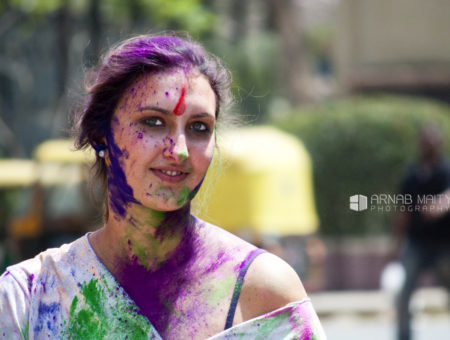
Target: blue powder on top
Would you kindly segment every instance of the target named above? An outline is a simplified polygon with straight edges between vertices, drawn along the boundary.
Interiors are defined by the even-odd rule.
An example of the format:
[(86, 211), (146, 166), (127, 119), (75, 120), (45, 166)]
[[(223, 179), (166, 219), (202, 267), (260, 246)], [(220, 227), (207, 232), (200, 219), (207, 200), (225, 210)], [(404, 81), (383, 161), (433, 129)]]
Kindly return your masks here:
[(49, 323), (49, 321), (54, 320), (55, 315), (60, 312), (60, 304), (55, 302), (56, 303), (46, 304), (40, 301), (38, 308), (38, 321), (34, 329), (36, 333), (40, 332), (43, 328), (46, 323), (49, 330), (53, 330), (53, 326), (54, 322)]

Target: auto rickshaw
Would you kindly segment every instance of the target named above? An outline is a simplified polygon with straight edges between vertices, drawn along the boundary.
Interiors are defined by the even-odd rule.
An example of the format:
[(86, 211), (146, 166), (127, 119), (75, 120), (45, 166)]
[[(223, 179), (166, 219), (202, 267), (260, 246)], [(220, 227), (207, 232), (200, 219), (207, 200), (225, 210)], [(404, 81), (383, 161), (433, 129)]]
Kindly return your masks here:
[(23, 201), (28, 200), (29, 189), (36, 180), (36, 176), (35, 165), (33, 161), (28, 159), (1, 158), (0, 161), (0, 272), (3, 272), (7, 265), (11, 264), (17, 260), (14, 250), (14, 246), (9, 236), (9, 230), (8, 226), (11, 219), (21, 207)]
[[(22, 161), (5, 160), (0, 169), (0, 183), (6, 186), (21, 185), (27, 193), (22, 198), (9, 220), (6, 235), (12, 247), (8, 247), (13, 254), (12, 258), (16, 261), (31, 257), (45, 249), (56, 246), (72, 241), (95, 227), (95, 223), (98, 219), (98, 214), (89, 200), (89, 192), (87, 186), (87, 182), (89, 166), (94, 157), (92, 153), (77, 151), (73, 151), (73, 141), (66, 139), (57, 139), (43, 142), (35, 148), (32, 160)], [(8, 178), (7, 173), (11, 173)]]
[(311, 286), (321, 284), (312, 281), (320, 280), (325, 252), (324, 245), (316, 235), (319, 224), (314, 201), (311, 158), (299, 139), (272, 127), (260, 126), (258, 127), (240, 128), (217, 137), (218, 149), (202, 186), (193, 204), (198, 216), (206, 221), (213, 223), (257, 245), (267, 249), (283, 258), (294, 267), (301, 276), (310, 280)]

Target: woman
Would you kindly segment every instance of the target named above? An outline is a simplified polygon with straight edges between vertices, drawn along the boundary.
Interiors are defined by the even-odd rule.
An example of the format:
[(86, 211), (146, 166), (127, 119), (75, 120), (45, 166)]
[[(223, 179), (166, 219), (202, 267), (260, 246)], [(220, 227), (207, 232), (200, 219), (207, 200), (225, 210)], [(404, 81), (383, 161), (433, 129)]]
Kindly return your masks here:
[(218, 60), (208, 54), (197, 43), (174, 36), (137, 36), (115, 47), (106, 55), (89, 90), (89, 100), (76, 125), (78, 131), (77, 146), (81, 148), (92, 146), (97, 152), (96, 166), (100, 180), (106, 183), (107, 192), (105, 224), (102, 228), (58, 249), (50, 249), (32, 259), (10, 267), (0, 280), (0, 335), (5, 338), (142, 339), (231, 339), (235, 338), (262, 339), (324, 339), (318, 319), (296, 273), (282, 259), (261, 250), (229, 233), (190, 215), (190, 201), (198, 190), (209, 166), (215, 145), (215, 128), (221, 115), (221, 108), (229, 97), (229, 76)]

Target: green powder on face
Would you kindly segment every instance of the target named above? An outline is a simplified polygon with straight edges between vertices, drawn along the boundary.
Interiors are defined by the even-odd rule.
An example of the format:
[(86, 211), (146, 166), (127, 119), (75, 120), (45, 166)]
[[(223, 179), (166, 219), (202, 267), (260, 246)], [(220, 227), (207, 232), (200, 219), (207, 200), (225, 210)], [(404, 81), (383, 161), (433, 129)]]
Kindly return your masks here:
[(73, 339), (91, 339), (95, 340), (104, 339), (115, 339), (124, 338), (136, 340), (141, 339), (148, 339), (151, 334), (151, 326), (147, 319), (141, 315), (137, 313), (137, 306), (125, 299), (122, 292), (114, 289), (109, 288), (106, 282), (102, 280), (103, 287), (97, 279), (93, 279), (88, 283), (82, 284), (79, 295), (75, 296), (72, 302), (70, 310), (70, 319), (66, 329), (63, 333), (64, 338)]
[(184, 205), (189, 198), (190, 191), (189, 187), (184, 187), (181, 191), (177, 201), (177, 205), (180, 206)]
[(186, 152), (182, 152), (177, 156), (179, 157), (179, 161), (182, 162), (188, 158), (188, 153)]

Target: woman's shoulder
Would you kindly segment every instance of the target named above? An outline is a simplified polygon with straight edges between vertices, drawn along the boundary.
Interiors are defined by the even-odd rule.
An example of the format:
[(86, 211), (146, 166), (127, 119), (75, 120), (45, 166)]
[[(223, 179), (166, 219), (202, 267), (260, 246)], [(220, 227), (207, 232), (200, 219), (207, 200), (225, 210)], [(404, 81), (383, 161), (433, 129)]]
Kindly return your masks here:
[[(244, 278), (238, 305), (236, 311), (235, 324), (255, 317), (277, 309), (286, 305), (289, 303), (302, 300), (307, 297), (306, 293), (299, 277), (292, 267), (279, 257), (268, 252), (257, 252), (258, 256), (252, 258)], [(248, 259), (257, 247), (219, 227), (199, 220), (202, 224), (201, 228), (205, 238), (214, 249), (221, 249), (232, 254), (236, 254), (236, 260), (235, 265), (237, 269), (243, 268)]]
[(195, 217), (197, 223), (196, 224), (198, 227), (198, 234), (200, 238), (209, 244), (211, 248), (219, 248), (223, 251), (237, 252), (239, 253), (241, 252), (246, 253), (250, 252), (254, 249), (256, 249), (256, 246), (245, 240), (220, 227)]
[(35, 282), (50, 271), (59, 270), (67, 270), (70, 268), (83, 258), (82, 254), (88, 254), (88, 244), (85, 236), (68, 244), (64, 244), (57, 248), (50, 248), (38, 254), (34, 257), (10, 266), (6, 268), (6, 270), (0, 278), (0, 280), (14, 282), (21, 287), (27, 287), (30, 291)]
[(305, 299), (307, 295), (299, 277), (292, 267), (276, 255), (267, 252), (262, 254), (255, 259), (249, 268), (243, 285), (236, 316), (238, 318), (237, 322), (245, 321), (277, 309), (282, 307), (292, 302), (299, 301)]

